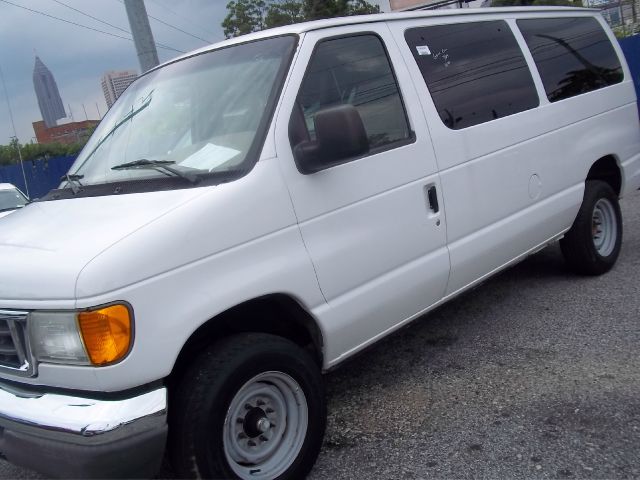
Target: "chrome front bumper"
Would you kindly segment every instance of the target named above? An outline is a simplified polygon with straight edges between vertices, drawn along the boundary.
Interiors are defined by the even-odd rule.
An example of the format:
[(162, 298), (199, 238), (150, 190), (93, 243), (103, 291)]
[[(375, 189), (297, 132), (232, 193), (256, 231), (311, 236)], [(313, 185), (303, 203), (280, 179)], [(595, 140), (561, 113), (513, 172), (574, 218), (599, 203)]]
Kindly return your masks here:
[(90, 436), (103, 434), (148, 417), (166, 415), (167, 405), (166, 389), (162, 388), (134, 397), (116, 401), (96, 400), (78, 397), (47, 393), (41, 394), (33, 394), (17, 390), (9, 391), (7, 386), (0, 386), (0, 418), (46, 429), (85, 436)]
[(12, 463), (39, 471), (49, 476), (83, 478), (132, 477), (153, 476), (160, 467), (167, 435), (167, 390), (163, 387), (124, 398), (103, 400), (53, 393), (35, 393), (5, 384), (0, 384), (0, 453)]

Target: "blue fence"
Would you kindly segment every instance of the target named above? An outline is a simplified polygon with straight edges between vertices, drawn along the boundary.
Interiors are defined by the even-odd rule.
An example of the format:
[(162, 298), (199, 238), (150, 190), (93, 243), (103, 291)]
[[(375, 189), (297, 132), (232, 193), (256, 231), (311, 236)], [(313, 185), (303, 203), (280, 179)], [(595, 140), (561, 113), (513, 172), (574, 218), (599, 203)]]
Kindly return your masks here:
[(634, 81), (639, 109), (640, 111), (640, 35), (635, 35), (620, 40), (621, 47), (624, 53)]
[[(76, 157), (74, 156), (56, 157), (44, 160), (25, 161), (24, 164), (25, 175), (27, 180), (29, 195), (31, 199), (42, 197), (53, 188), (55, 188), (60, 182), (60, 177), (66, 174), (71, 166)], [(23, 174), (20, 165), (9, 165), (11, 166), (0, 167), (0, 183), (12, 183), (26, 193)]]

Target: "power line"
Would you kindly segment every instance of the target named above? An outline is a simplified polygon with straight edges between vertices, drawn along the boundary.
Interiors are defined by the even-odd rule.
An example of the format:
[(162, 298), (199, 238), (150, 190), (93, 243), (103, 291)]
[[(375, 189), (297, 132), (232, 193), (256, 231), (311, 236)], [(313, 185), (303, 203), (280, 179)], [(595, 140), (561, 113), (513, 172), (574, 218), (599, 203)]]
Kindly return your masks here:
[[(164, 25), (174, 29), (187, 35), (204, 42), (207, 44), (213, 43), (211, 41), (190, 33), (182, 29), (151, 15), (148, 14), (148, 17)], [(121, 2), (120, 3), (124, 4), (123, 0), (118, 0)]]
[(31, 9), (27, 7), (13, 3), (7, 0), (0, 0), (4, 3), (35, 13), (42, 15), (46, 17), (61, 21), (70, 24), (83, 28), (105, 34), (114, 37), (127, 40), (132, 40), (132, 39), (115, 34), (107, 32), (90, 27), (67, 20), (58, 17), (36, 10)]
[(192, 20), (185, 16), (175, 11), (162, 3), (158, 0), (150, 0), (155, 4), (161, 7), (175, 16), (179, 18), (196, 27), (208, 35), (213, 33), (212, 32), (198, 24)]
[[(58, 17), (36, 10), (20, 5), (14, 3), (8, 0), (0, 0), (2, 2), (34, 13), (72, 25), (107, 35), (117, 38), (127, 40), (133, 42), (133, 38), (128, 38), (123, 36), (108, 32), (91, 27)], [(180, 53), (186, 53), (182, 51), (171, 47), (163, 46), (159, 48), (164, 48), (170, 50)]]
[(158, 22), (169, 27), (181, 32), (192, 37), (204, 42), (207, 44), (213, 43), (211, 41), (190, 33), (162, 20), (158, 19), (158, 18), (151, 15), (148, 15), (149, 17)]
[[(74, 11), (94, 20), (111, 27), (123, 32), (131, 36), (131, 32), (125, 29), (118, 26), (112, 24), (94, 16), (82, 11), (63, 2), (59, 0), (51, 0), (58, 4)], [(185, 53), (183, 52), (163, 44), (156, 42), (155, 43), (157, 47), (176, 51), (181, 53)]]
[(69, 5), (61, 1), (57, 0), (50, 0), (56, 3), (74, 11), (90, 18), (104, 24), (123, 32), (131, 35), (131, 32), (127, 31), (127, 30), (107, 22), (103, 20), (89, 14)]

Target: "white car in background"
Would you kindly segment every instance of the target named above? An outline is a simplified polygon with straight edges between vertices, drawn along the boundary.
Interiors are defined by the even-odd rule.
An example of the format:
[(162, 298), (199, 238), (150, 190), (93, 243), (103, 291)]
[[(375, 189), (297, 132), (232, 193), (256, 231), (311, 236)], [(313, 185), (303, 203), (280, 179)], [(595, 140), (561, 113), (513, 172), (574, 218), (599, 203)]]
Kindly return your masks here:
[(28, 203), (28, 199), (17, 187), (12, 184), (6, 183), (0, 183), (0, 218), (4, 217), (18, 209), (22, 208)]

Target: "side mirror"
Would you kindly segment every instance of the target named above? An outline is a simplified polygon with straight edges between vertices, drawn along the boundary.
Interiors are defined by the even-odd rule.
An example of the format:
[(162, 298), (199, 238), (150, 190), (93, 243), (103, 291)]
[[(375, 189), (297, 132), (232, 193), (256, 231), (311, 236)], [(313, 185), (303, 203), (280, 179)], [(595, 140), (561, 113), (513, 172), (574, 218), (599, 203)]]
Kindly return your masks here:
[(296, 145), (293, 150), (298, 169), (305, 174), (311, 174), (339, 164), (350, 158), (356, 157), (366, 154), (369, 150), (369, 141), (360, 114), (353, 105), (341, 105), (336, 107), (332, 107), (318, 111), (314, 117), (315, 131), (316, 140), (305, 140)]

